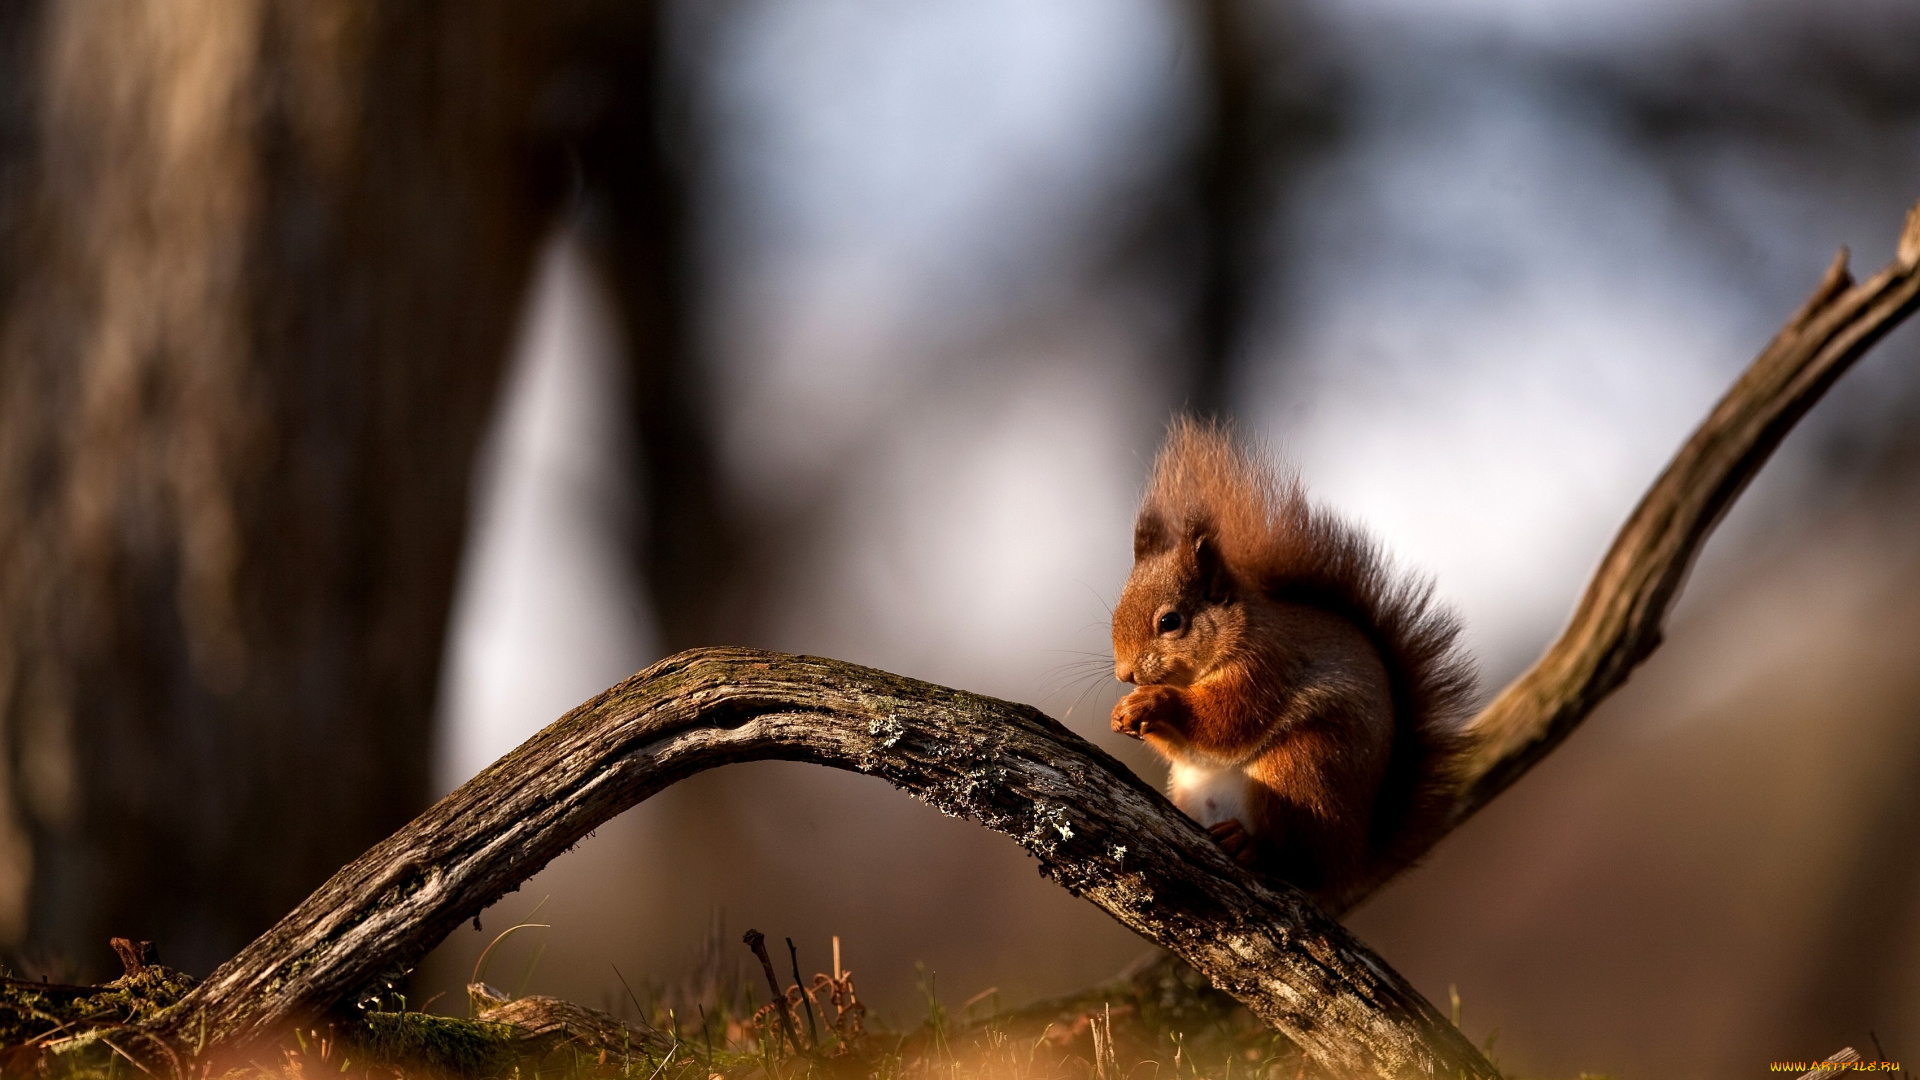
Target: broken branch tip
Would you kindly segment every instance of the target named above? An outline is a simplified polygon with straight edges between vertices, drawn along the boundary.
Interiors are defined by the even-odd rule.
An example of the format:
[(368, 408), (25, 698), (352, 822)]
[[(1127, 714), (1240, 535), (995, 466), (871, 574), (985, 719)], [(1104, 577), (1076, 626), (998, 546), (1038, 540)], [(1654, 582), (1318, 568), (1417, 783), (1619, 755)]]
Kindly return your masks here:
[(1916, 202), (1909, 211), (1897, 250), (1897, 261), (1902, 269), (1911, 272), (1920, 266), (1920, 202)]

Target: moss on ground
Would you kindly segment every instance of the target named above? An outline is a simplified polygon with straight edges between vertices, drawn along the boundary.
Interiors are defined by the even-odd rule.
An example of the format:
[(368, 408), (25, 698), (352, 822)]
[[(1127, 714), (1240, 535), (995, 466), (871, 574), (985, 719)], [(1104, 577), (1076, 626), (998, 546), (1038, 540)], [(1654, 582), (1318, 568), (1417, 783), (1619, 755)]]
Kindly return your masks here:
[(368, 1061), (392, 1064), (410, 1064), (432, 1072), (477, 1077), (510, 1075), (522, 1061), (510, 1026), (506, 1024), (441, 1016), (420, 1012), (378, 1012), (367, 1012), (355, 1039)]
[(115, 1036), (131, 1025), (175, 1003), (193, 987), (195, 980), (181, 972), (153, 963), (100, 986), (72, 986), (6, 978), (0, 980), (0, 1074), (9, 1077), (40, 1070), (40, 1062), (49, 1056), (72, 1063), (69, 1068), (109, 1068), (120, 1057)]

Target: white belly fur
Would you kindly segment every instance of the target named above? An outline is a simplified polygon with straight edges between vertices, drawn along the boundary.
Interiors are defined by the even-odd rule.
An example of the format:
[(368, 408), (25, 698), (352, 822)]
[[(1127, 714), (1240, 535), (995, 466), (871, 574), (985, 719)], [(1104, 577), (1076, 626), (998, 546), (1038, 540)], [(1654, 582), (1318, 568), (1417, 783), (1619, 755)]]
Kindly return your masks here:
[(1213, 766), (1175, 760), (1171, 764), (1168, 793), (1171, 800), (1184, 812), (1205, 827), (1236, 819), (1250, 830), (1253, 824), (1247, 814), (1249, 777), (1237, 766)]

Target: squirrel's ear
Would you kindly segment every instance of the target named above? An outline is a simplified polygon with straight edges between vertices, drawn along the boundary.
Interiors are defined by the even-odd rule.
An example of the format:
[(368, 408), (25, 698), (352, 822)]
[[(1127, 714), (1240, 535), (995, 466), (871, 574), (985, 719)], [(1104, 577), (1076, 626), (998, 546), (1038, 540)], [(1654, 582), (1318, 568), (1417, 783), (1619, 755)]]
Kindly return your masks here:
[(1209, 531), (1190, 531), (1188, 541), (1194, 564), (1197, 585), (1206, 599), (1212, 602), (1223, 602), (1231, 596), (1231, 580), (1218, 546), (1217, 541)]
[(1134, 532), (1133, 553), (1136, 561), (1164, 550), (1171, 546), (1172, 540), (1165, 522), (1158, 514), (1151, 511), (1143, 511), (1137, 521)]

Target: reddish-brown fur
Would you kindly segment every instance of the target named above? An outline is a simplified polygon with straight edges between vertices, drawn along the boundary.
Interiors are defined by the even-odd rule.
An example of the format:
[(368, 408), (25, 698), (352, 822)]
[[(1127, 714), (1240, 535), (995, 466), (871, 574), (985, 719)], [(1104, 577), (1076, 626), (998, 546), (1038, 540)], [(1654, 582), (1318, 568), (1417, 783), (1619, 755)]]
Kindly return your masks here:
[(1458, 622), (1431, 602), (1430, 585), (1393, 574), (1375, 545), (1359, 530), (1308, 504), (1297, 481), (1243, 450), (1223, 427), (1177, 420), (1156, 465), (1135, 526), (1135, 566), (1114, 611), (1115, 676), (1139, 686), (1113, 709), (1113, 728), (1142, 738), (1173, 762), (1171, 792), (1240, 862), (1290, 881), (1324, 901), (1339, 902), (1376, 860), (1415, 845), (1438, 823), (1458, 752), (1457, 725), (1472, 689), (1472, 667), (1457, 648)]

